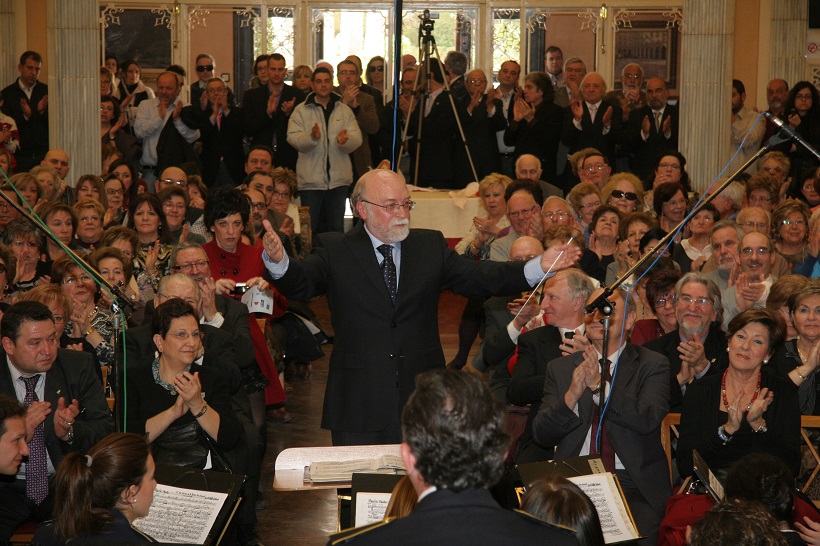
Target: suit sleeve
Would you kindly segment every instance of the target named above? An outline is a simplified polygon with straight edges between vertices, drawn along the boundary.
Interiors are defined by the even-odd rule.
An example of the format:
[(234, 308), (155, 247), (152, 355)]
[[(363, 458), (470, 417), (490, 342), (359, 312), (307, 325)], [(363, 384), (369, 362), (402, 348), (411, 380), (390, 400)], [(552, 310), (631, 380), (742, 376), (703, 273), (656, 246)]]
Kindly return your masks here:
[(651, 364), (640, 368), (633, 380), (640, 381), (641, 387), (637, 394), (632, 395), (620, 386), (616, 375), (607, 413), (607, 420), (640, 434), (647, 435), (654, 433), (659, 427), (663, 419), (669, 413), (669, 364), (667, 358), (647, 351), (640, 356), (641, 360)]
[[(81, 413), (75, 421), (74, 429), (75, 433), (74, 441), (66, 451), (76, 451), (85, 452), (113, 431), (113, 421), (109, 407), (99, 380), (93, 368), (93, 364), (90, 355), (79, 353), (70, 357), (61, 357), (60, 363), (63, 367), (67, 377), (72, 378), (71, 396), (79, 401)], [(66, 399), (66, 404), (72, 402)], [(51, 420), (53, 432), (53, 417)], [(63, 444), (67, 449), (69, 444)]]
[[(360, 130), (369, 135), (373, 135), (377, 133), (379, 129), (379, 117), (377, 113), (377, 108), (374, 101), (365, 100), (359, 103), (358, 113), (354, 114)], [(372, 98), (369, 94), (368, 97)]]
[(565, 404), (564, 397), (567, 389), (558, 382), (558, 367), (562, 368), (560, 372), (572, 373), (574, 366), (571, 367), (565, 357), (551, 361), (547, 366), (541, 407), (534, 420), (532, 433), (535, 441), (544, 446), (551, 446), (558, 445), (566, 435), (583, 425), (581, 418)]
[(540, 334), (536, 329), (520, 336), (518, 342), (518, 358), (507, 391), (508, 402), (520, 406), (524, 406), (538, 401), (543, 394), (546, 375), (539, 373), (537, 361), (540, 357), (537, 345), (540, 340)]

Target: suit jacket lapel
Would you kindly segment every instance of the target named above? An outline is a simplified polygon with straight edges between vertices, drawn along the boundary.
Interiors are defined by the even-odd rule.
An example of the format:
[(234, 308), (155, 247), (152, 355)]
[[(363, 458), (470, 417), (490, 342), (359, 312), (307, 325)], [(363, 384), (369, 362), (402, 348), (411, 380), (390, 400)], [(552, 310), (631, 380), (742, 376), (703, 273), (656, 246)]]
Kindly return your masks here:
[(617, 376), (615, 379), (618, 385), (623, 386), (627, 385), (633, 376), (636, 370), (637, 352), (631, 344), (627, 343), (619, 359)]
[(16, 397), (16, 393), (14, 387), (8, 368), (6, 360), (6, 355), (4, 351), (0, 351), (0, 393), (9, 394)]
[[(346, 240), (347, 245), (350, 249), (352, 255), (358, 264), (365, 277), (376, 286), (377, 290), (392, 304), (392, 300), (389, 293), (380, 269), (371, 240), (364, 228), (363, 222), (360, 222), (358, 226), (352, 230)], [(400, 275), (399, 294), (401, 291), (401, 283), (405, 276)], [(403, 266), (407, 262), (402, 259)], [(404, 272), (404, 266), (401, 271)]]

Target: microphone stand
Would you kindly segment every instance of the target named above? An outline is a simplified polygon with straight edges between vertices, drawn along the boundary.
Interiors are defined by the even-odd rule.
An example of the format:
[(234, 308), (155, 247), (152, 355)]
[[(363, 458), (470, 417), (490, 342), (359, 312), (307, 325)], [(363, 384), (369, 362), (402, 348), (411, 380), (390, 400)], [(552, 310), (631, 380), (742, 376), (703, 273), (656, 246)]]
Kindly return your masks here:
[[(647, 261), (656, 258), (655, 254), (666, 246), (690, 219), (696, 215), (732, 182), (738, 178), (747, 168), (753, 164), (762, 156), (769, 152), (773, 146), (767, 145), (759, 150), (711, 194), (703, 198), (686, 216), (676, 227), (672, 229), (648, 252), (642, 257), (627, 271), (609, 286), (605, 287), (603, 292), (593, 301), (587, 305), (585, 309), (588, 314), (599, 310), (604, 316), (603, 322), (604, 330), (602, 360), (601, 366), (605, 366), (608, 353), (609, 329), (609, 319), (616, 305), (609, 298), (627, 279)], [(600, 454), (600, 432), (605, 416), (604, 409), (606, 396), (603, 381), (603, 369), (602, 371), (602, 389), (599, 395), (601, 412), (596, 445)], [(820, 158), (820, 154), (804, 142), (796, 138), (794, 132), (780, 122), (781, 131), (789, 139), (794, 139)], [(612, 373), (611, 388), (614, 381), (615, 373)], [(614, 363), (614, 369), (617, 370), (618, 362)]]
[[(129, 300), (118, 286), (113, 285), (91, 266), (80, 256), (61, 241), (38, 217), (34, 216), (13, 200), (4, 192), (0, 191), (0, 197), (12, 207), (25, 219), (32, 223), (35, 227), (58, 245), (74, 262), (91, 275), (95, 282), (112, 297), (113, 303), (111, 309), (114, 313), (115, 338), (114, 343), (115, 356), (114, 373), (114, 393), (115, 399), (114, 418), (116, 431), (122, 431), (124, 419), (124, 389), (121, 358), (124, 347), (120, 346), (120, 311), (127, 307), (136, 311), (136, 306)], [(8, 178), (1, 169), (0, 172), (21, 200), (23, 200), (13, 183)]]

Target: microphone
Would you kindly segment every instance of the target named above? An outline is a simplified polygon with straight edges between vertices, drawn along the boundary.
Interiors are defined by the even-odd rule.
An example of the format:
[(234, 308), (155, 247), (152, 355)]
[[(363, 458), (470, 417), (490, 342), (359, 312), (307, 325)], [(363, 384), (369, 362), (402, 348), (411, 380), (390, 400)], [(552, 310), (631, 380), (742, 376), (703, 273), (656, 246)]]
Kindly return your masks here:
[(795, 131), (776, 116), (774, 116), (770, 111), (764, 111), (763, 115), (777, 126), (780, 134), (787, 138), (784, 140), (794, 139), (799, 144), (805, 148), (816, 157), (820, 160), (820, 153), (808, 143)]

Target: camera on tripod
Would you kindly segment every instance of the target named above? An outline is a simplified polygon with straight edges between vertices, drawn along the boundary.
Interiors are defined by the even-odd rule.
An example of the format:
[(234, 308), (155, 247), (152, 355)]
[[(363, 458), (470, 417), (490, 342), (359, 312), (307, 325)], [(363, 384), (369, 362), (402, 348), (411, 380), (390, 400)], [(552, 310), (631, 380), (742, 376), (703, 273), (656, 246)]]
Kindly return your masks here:
[(425, 9), (422, 15), (418, 16), (421, 20), (420, 29), (420, 33), (424, 32), (429, 33), (433, 32), (434, 28), (435, 20), (439, 19), (439, 14), (435, 13), (431, 14), (430, 9)]

